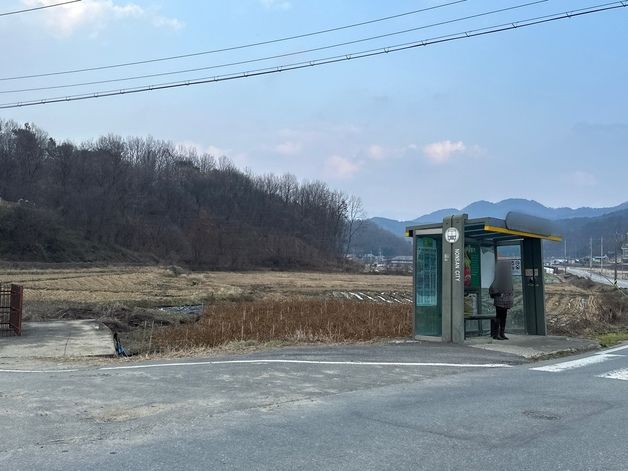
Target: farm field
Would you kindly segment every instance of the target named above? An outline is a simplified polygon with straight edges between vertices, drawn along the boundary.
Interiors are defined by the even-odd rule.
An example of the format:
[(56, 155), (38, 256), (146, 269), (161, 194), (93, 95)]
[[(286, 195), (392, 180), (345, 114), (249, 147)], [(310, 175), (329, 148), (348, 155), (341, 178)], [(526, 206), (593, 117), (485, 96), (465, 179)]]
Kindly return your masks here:
[[(275, 340), (287, 342), (332, 342), (407, 337), (411, 331), (412, 276), (301, 272), (189, 272), (177, 267), (110, 266), (81, 268), (5, 268), (0, 275), (0, 283), (19, 283), (25, 287), (25, 320), (74, 319), (95, 318), (117, 332), (132, 353), (149, 353), (174, 349), (185, 350), (223, 345), (233, 341), (261, 343)], [(594, 337), (603, 333), (625, 331), (627, 322), (628, 296), (609, 287), (578, 279), (559, 277), (546, 285), (546, 311), (549, 334)]]
[(12, 268), (1, 270), (0, 283), (17, 283), (24, 286), (24, 318), (29, 321), (60, 319), (98, 319), (118, 334), (128, 352), (134, 354), (181, 351), (189, 353), (198, 348), (215, 347), (232, 343), (252, 342), (256, 345), (273, 340), (290, 343), (365, 340), (387, 337), (408, 336), (410, 332), (411, 294), (412, 277), (339, 273), (283, 272), (189, 272), (177, 267), (154, 267), (111, 266), (86, 268)]
[(343, 292), (410, 292), (412, 281), (410, 276), (375, 275), (339, 273), (286, 272), (186, 272), (176, 267), (105, 267), (99, 268), (23, 269), (3, 269), (0, 275), (0, 283), (18, 283), (25, 287), (25, 302), (38, 302), (84, 304), (107, 304), (116, 303), (149, 307), (160, 306), (174, 306), (186, 304), (201, 304), (207, 302), (282, 298), (298, 296), (315, 296), (324, 293)]
[[(5, 268), (0, 271), (0, 283), (18, 283), (25, 287), (25, 305), (56, 306), (90, 306), (119, 305), (129, 307), (146, 307), (194, 305), (231, 301), (289, 300), (296, 298), (327, 297), (357, 301), (383, 301), (379, 294), (385, 299), (405, 303), (411, 303), (412, 276), (339, 273), (254, 271), (250, 272), (189, 272), (177, 267), (108, 266), (88, 268)], [(548, 327), (556, 333), (568, 333), (577, 324), (581, 327), (601, 321), (614, 323), (613, 313), (622, 317), (624, 306), (622, 302), (625, 298), (608, 287), (570, 277), (571, 281), (557, 279), (545, 285)]]

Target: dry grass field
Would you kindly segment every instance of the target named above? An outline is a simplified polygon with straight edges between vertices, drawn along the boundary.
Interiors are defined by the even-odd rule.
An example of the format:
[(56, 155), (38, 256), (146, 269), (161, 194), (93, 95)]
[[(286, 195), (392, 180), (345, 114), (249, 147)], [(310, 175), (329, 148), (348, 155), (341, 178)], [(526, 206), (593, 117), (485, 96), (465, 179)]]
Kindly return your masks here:
[(175, 267), (105, 267), (101, 268), (25, 269), (2, 269), (0, 275), (0, 283), (18, 283), (25, 287), (25, 302), (65, 303), (78, 304), (120, 304), (149, 307), (166, 305), (199, 304), (224, 300), (290, 298), (296, 296), (314, 296), (333, 291), (363, 291), (374, 292), (411, 291), (412, 277), (406, 276), (371, 275), (340, 273), (262, 272), (187, 272)]
[(328, 342), (367, 341), (382, 338), (407, 337), (411, 335), (412, 306), (408, 304), (392, 303), (363, 303), (351, 300), (323, 299), (272, 300), (237, 303), (224, 303), (209, 305), (198, 321), (155, 330), (151, 341), (150, 352), (207, 348), (224, 345), (230, 342), (248, 342), (263, 343), (275, 341), (286, 342)]
[[(371, 340), (376, 338), (406, 336), (410, 331), (411, 304), (409, 300), (412, 278), (407, 276), (371, 275), (340, 273), (287, 272), (190, 272), (177, 267), (152, 267), (111, 266), (82, 268), (3, 268), (0, 273), (0, 283), (17, 283), (24, 286), (25, 320), (72, 319), (93, 318), (99, 320), (118, 333), (126, 349), (133, 354), (145, 354), (159, 352), (190, 352), (234, 343), (259, 344), (276, 341), (282, 342)], [(201, 305), (205, 307), (202, 316), (200, 308), (189, 312), (158, 308), (162, 306)]]
[[(98, 318), (121, 336), (128, 349), (135, 353), (211, 348), (233, 342), (252, 342), (349, 341), (408, 336), (410, 331), (412, 277), (407, 276), (298, 272), (189, 272), (177, 267), (152, 267), (110, 266), (83, 268), (5, 268), (0, 271), (0, 283), (21, 283), (25, 289), (25, 319), (30, 320), (62, 318)], [(549, 332), (553, 334), (594, 336), (601, 333), (625, 330), (628, 319), (628, 295), (608, 287), (577, 279), (558, 280), (546, 286), (546, 311)], [(161, 306), (199, 305), (204, 304), (204, 311), (186, 312), (156, 309)]]
[(570, 278), (567, 282), (549, 284), (545, 287), (547, 323), (549, 332), (556, 335), (577, 335), (594, 336), (600, 333), (624, 330), (628, 327), (628, 294), (610, 286), (597, 284), (585, 279)]

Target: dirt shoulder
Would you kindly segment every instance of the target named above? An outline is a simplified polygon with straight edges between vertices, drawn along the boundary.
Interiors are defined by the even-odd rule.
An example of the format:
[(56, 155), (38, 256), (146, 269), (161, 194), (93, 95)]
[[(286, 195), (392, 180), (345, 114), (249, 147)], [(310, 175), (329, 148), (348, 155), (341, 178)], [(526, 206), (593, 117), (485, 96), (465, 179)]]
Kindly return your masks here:
[(614, 287), (595, 283), (589, 280), (569, 277), (560, 283), (547, 284), (545, 288), (547, 325), (550, 333), (557, 335), (582, 336), (597, 337), (601, 333), (620, 331), (628, 329), (628, 294)]

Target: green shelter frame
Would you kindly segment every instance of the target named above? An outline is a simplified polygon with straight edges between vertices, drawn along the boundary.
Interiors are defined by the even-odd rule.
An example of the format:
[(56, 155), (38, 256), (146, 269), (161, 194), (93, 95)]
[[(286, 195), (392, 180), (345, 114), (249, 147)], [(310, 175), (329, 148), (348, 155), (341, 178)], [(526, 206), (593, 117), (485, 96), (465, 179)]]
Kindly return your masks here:
[(498, 256), (498, 251), (508, 247), (515, 248), (519, 256), (512, 260), (513, 270), (519, 270), (522, 289), (523, 333), (530, 335), (546, 335), (544, 300), (544, 276), (542, 240), (558, 241), (562, 239), (556, 234), (550, 221), (516, 212), (510, 212), (505, 219), (490, 218), (469, 219), (466, 214), (445, 217), (441, 223), (410, 226), (406, 228), (406, 236), (413, 238), (413, 297), (414, 311), (413, 334), (416, 338), (463, 344), (469, 333), (468, 323), (477, 322), (479, 334), (483, 333), (482, 322), (488, 322), (495, 313), (483, 311), (482, 276), (492, 276), (491, 270)]

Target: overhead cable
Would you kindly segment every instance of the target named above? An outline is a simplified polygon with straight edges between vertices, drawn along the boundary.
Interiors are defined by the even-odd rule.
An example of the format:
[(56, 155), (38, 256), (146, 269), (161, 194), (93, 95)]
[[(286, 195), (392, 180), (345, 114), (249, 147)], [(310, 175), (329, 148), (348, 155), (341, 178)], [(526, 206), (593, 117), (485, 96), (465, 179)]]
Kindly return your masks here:
[(62, 6), (80, 2), (83, 0), (70, 0), (62, 2), (53, 4), (44, 5), (37, 7), (30, 8), (19, 10), (0, 13), (0, 17), (13, 15), (30, 12)]
[(500, 13), (535, 5), (549, 0), (537, 0), (535, 1), (516, 5), (508, 7), (479, 13), (433, 23), (416, 27), (339, 43), (279, 54), (269, 56), (201, 67), (191, 68), (172, 71), (138, 75), (119, 78), (80, 82), (68, 84), (54, 85), (16, 89), (0, 90), (0, 94), (22, 93), (27, 92), (71, 88), (92, 85), (120, 82), (182, 74), (186, 73), (217, 69), (228, 67), (248, 64), (283, 58), (331, 49), (349, 45), (361, 43), (421, 30), (445, 25)]
[(107, 65), (74, 69), (17, 76), (4, 77), (0, 77), (0, 81), (6, 81), (71, 74), (109, 69), (125, 67), (180, 59), (231, 51), (288, 41), (342, 30), (366, 25), (429, 11), (465, 2), (468, 0), (455, 0), (433, 6), (389, 16), (378, 18), (347, 25), (306, 33), (251, 43), (204, 51), (176, 55)]
[(628, 7), (628, 0), (624, 0), (592, 6), (587, 8), (522, 20), (484, 28), (473, 30), (392, 46), (296, 63), (215, 76), (182, 81), (103, 91), (57, 97), (45, 98), (26, 101), (0, 104), (0, 109), (18, 108), (20, 107), (100, 98), (174, 88), (233, 80), (273, 74), (287, 71), (296, 70), (386, 54), (410, 49), (503, 32), (561, 20), (573, 18)]

